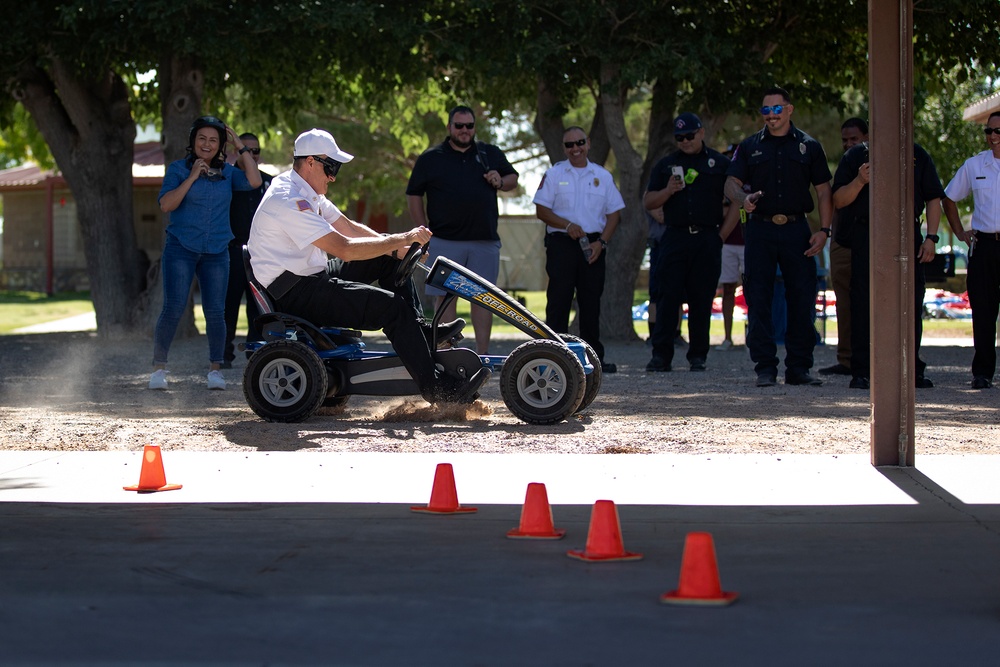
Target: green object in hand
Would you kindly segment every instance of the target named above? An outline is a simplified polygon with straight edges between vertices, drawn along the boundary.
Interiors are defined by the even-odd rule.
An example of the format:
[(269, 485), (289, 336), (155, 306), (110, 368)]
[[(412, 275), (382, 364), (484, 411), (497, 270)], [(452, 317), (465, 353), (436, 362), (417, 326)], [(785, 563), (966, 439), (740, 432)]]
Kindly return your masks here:
[(693, 183), (698, 176), (699, 172), (693, 168), (688, 168), (684, 176), (685, 183), (689, 185)]

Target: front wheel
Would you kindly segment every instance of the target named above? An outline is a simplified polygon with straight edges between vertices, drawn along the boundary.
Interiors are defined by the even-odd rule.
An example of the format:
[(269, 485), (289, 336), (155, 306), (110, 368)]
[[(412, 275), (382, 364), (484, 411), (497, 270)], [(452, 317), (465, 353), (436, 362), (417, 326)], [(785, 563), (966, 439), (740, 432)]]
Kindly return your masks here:
[(501, 393), (506, 404), (514, 415), (528, 423), (542, 425), (560, 422), (573, 414), (583, 399), (586, 388), (586, 377), (582, 365), (576, 355), (560, 342), (546, 339), (536, 339), (523, 343), (512, 352), (503, 364), (500, 382)]
[(271, 341), (258, 349), (248, 361), (244, 374), (243, 387), (246, 400), (253, 411), (263, 419), (274, 422), (298, 422), (306, 419), (316, 412), (326, 397), (328, 386), (327, 372), (322, 360), (312, 348), (300, 342), (288, 340)]

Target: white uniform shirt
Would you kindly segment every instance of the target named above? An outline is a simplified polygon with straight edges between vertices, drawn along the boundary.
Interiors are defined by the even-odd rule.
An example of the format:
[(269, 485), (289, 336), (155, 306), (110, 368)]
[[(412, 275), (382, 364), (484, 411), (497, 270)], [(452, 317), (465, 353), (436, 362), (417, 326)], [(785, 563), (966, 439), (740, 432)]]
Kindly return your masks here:
[[(626, 207), (624, 201), (615, 185), (611, 174), (606, 169), (589, 161), (585, 167), (575, 168), (567, 161), (559, 161), (547, 171), (533, 199), (533, 203), (547, 207), (557, 215), (577, 224), (588, 234), (603, 232), (607, 222), (607, 216)], [(565, 232), (565, 230), (546, 226), (546, 232)]]
[(312, 243), (334, 231), (331, 223), (342, 217), (342, 212), (323, 195), (318, 195), (294, 169), (274, 177), (254, 216), (248, 245), (254, 275), (265, 288), (286, 270), (302, 276), (319, 273), (327, 268), (328, 255)]
[(972, 193), (974, 202), (971, 224), (971, 229), (988, 233), (1000, 232), (1000, 160), (994, 157), (991, 150), (987, 150), (966, 160), (949, 183), (945, 190), (946, 196), (953, 201), (960, 201)]

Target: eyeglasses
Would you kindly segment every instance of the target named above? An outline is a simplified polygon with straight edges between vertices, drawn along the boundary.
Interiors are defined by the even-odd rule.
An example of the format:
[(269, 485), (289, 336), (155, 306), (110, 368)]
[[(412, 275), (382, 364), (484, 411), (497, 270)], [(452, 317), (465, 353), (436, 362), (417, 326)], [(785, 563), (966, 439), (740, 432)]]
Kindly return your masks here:
[(563, 144), (565, 148), (569, 149), (575, 147), (582, 147), (587, 143), (587, 139), (583, 138), (575, 141), (568, 141)]
[(472, 130), (475, 126), (475, 122), (462, 123), (458, 122), (454, 122), (453, 125), (456, 129), (467, 129)]
[(681, 134), (675, 135), (675, 141), (679, 143), (685, 141), (692, 141), (696, 138), (696, 133), (688, 133), (686, 134)]
[(782, 105), (775, 105), (773, 106), (761, 106), (760, 111), (761, 115), (769, 115), (771, 114), (780, 115), (785, 107)]
[(1000, 128), (993, 128), (987, 127), (985, 128), (984, 129), (984, 133), (988, 136), (995, 133), (996, 134), (1000, 135)]
[(323, 165), (324, 172), (327, 177), (336, 177), (342, 164), (342, 163), (327, 157), (319, 156), (312, 156), (314, 160)]

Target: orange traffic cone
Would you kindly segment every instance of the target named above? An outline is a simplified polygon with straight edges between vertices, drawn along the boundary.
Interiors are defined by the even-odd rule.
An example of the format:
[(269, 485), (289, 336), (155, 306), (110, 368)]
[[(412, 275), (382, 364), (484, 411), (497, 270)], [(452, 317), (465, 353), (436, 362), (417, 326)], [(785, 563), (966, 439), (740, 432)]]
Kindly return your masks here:
[(617, 509), (613, 501), (607, 500), (597, 500), (593, 506), (586, 546), (583, 551), (571, 550), (566, 553), (569, 557), (581, 560), (595, 562), (623, 561), (640, 560), (643, 554), (626, 552), (624, 549)]
[(145, 445), (139, 483), (135, 486), (122, 487), (128, 491), (136, 491), (142, 493), (148, 493), (181, 489), (183, 485), (175, 484), (167, 484), (159, 446)]
[(410, 506), (413, 512), (437, 514), (455, 514), (476, 512), (477, 508), (459, 506), (456, 487), (452, 465), (448, 463), (437, 464), (432, 490), (431, 498), (428, 506)]
[(687, 533), (683, 555), (678, 589), (662, 595), (660, 599), (664, 604), (706, 606), (725, 606), (734, 602), (739, 597), (737, 592), (722, 592), (712, 534), (703, 532)]
[(565, 529), (554, 529), (552, 512), (549, 504), (545, 485), (541, 483), (528, 483), (526, 495), (522, 509), (519, 527), (507, 532), (507, 537), (514, 539), (561, 539), (565, 534)]

